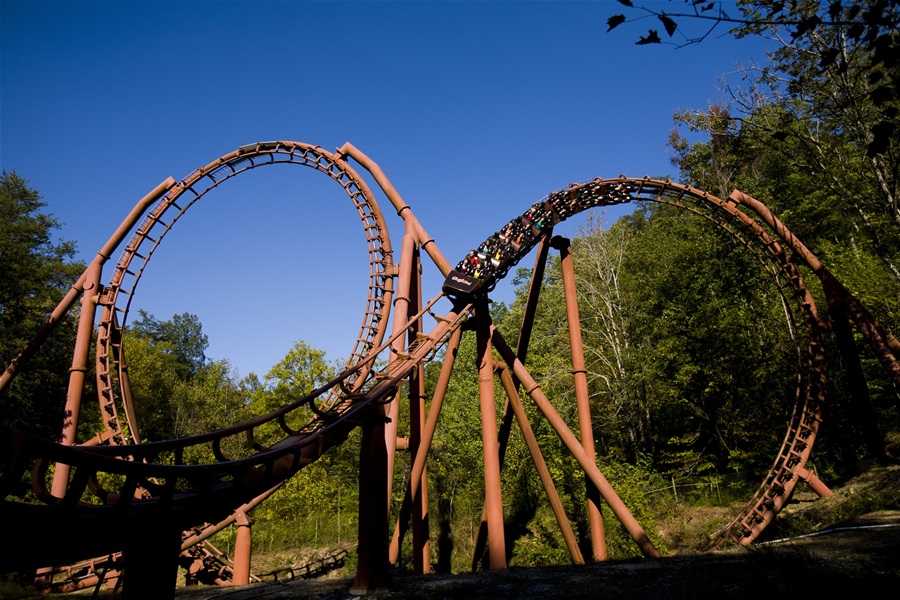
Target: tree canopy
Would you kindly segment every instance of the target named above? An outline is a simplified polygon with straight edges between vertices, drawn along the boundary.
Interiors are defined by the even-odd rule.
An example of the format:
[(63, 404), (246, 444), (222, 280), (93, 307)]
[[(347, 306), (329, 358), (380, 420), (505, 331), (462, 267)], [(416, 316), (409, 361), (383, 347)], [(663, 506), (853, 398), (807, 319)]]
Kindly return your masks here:
[[(844, 94), (830, 103), (857, 114), (848, 115), (858, 120), (861, 113), (869, 113), (870, 125), (858, 141), (863, 144), (870, 159), (895, 153), (900, 97), (900, 78), (897, 71), (900, 62), (900, 7), (895, 0), (835, 0), (824, 2), (817, 0), (740, 0), (736, 3), (704, 0), (683, 0), (684, 10), (663, 11), (658, 3), (617, 0), (628, 9), (629, 18), (623, 13), (610, 16), (607, 21), (609, 32), (623, 24), (650, 17), (663, 26), (670, 44), (681, 45), (701, 43), (717, 29), (725, 28), (736, 37), (755, 35), (768, 37), (782, 44), (781, 60), (778, 52), (768, 72), (778, 74), (779, 87), (794, 96), (806, 94), (815, 83), (843, 87)], [(634, 43), (642, 45), (664, 43), (657, 30), (651, 28)], [(801, 71), (790, 67), (789, 62), (808, 61)]]
[[(75, 252), (74, 243), (53, 237), (61, 224), (45, 209), (47, 204), (29, 182), (14, 172), (3, 171), (0, 175), (0, 360), (4, 367), (22, 350), (84, 268), (72, 260)], [(25, 366), (10, 386), (0, 394), (0, 423), (32, 430), (48, 437), (58, 437), (65, 400), (77, 308), (58, 325), (57, 332)]]
[(168, 321), (159, 321), (151, 314), (141, 309), (139, 313), (139, 318), (129, 326), (129, 331), (138, 336), (152, 341), (160, 345), (163, 350), (172, 356), (182, 377), (188, 379), (197, 373), (206, 363), (205, 352), (209, 345), (207, 336), (202, 332), (202, 326), (197, 315), (188, 313), (176, 314)]

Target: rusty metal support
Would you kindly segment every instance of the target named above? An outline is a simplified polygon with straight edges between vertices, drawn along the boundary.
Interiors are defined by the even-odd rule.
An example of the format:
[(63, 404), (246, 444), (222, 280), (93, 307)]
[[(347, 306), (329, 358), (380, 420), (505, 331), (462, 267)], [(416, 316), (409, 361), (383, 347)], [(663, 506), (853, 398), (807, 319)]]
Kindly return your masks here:
[(574, 564), (584, 564), (584, 558), (579, 548), (569, 521), (566, 515), (548, 468), (541, 452), (539, 446), (519, 397), (516, 384), (506, 365), (495, 360), (495, 368), (498, 372), (508, 400), (524, 438), (559, 526), (571, 558)]
[[(428, 574), (431, 570), (429, 534), (427, 473), (424, 465), (420, 477), (419, 489), (412, 496), (413, 567), (416, 574)], [(422, 444), (425, 425), (425, 366), (421, 361), (411, 373), (408, 391), (410, 410), (410, 427), (409, 448), (411, 456), (416, 456)], [(412, 279), (410, 287), (410, 303), (417, 314), (421, 309), (422, 296), (421, 285), (421, 265), (418, 250), (413, 255), (413, 264), (411, 272)], [(423, 332), (422, 321), (418, 320), (408, 332), (408, 345), (414, 344)]]
[[(552, 237), (552, 229), (539, 242), (534, 266), (525, 305), (516, 351), (516, 356), (524, 363), (526, 359), (532, 333), (542, 284), (543, 280)], [(517, 379), (513, 376), (514, 380), (518, 384)]]
[[(407, 326), (407, 322), (410, 312), (410, 293), (413, 277), (413, 262), (416, 243), (414, 238), (408, 231), (402, 239), (400, 263), (393, 313), (393, 331), (392, 335), (394, 339), (390, 361), (395, 362), (400, 360), (400, 355), (404, 350), (404, 338), (402, 334)], [(395, 396), (387, 405), (387, 415), (388, 421), (385, 427), (387, 458), (387, 516), (389, 517), (391, 506), (393, 491), (394, 470), (399, 413), (399, 404)], [(414, 309), (411, 314), (418, 313)]]
[(338, 155), (349, 156), (358, 162), (372, 174), (379, 186), (391, 202), (398, 214), (404, 221), (408, 232), (412, 233), (416, 241), (426, 252), (440, 271), (445, 277), (453, 268), (436, 246), (433, 239), (428, 234), (379, 166), (370, 158), (350, 143), (346, 142), (337, 152)]
[(477, 305), (475, 313), (477, 344), (477, 355), (479, 379), (479, 393), (481, 414), (485, 488), (485, 510), (487, 522), (488, 536), (489, 569), (503, 569), (507, 567), (502, 501), (496, 411), (494, 388), (492, 347), (491, 340), (491, 325), (487, 302), (485, 298)]
[(243, 510), (239, 509), (235, 514), (235, 523), (237, 528), (237, 532), (233, 560), (233, 579), (232, 581), (234, 585), (246, 585), (250, 583), (250, 573), (252, 546), (252, 542), (251, 531), (252, 521), (249, 517)]
[(359, 503), (358, 528), (358, 566), (350, 592), (355, 595), (363, 595), (385, 589), (388, 584), (388, 561), (387, 480), (387, 453), (385, 433), (385, 416), (382, 407), (373, 407), (362, 426), (362, 439), (360, 448)]
[[(549, 234), (541, 238), (539, 242), (523, 314), (517, 345), (516, 356), (524, 363), (526, 359), (545, 270), (550, 247), (552, 228)], [(503, 468), (514, 414), (509, 400), (507, 398), (498, 434), (499, 456), (500, 467)], [(476, 571), (483, 555), (487, 537), (487, 524), (486, 515), (483, 511), (476, 539), (472, 560), (472, 571)], [(518, 388), (518, 381), (513, 374), (514, 387)]]
[[(76, 445), (76, 434), (81, 405), (81, 400), (90, 352), (97, 301), (101, 288), (100, 280), (102, 272), (102, 263), (94, 260), (85, 272), (85, 280), (83, 286), (82, 304), (68, 386), (64, 421), (61, 433), (60, 444), (67, 446)], [(66, 464), (57, 463), (54, 473), (51, 493), (58, 498), (63, 498), (66, 494), (71, 466)]]
[[(571, 253), (571, 245), (568, 239), (556, 236), (551, 242), (554, 248), (560, 252), (572, 363), (572, 372), (574, 380), (578, 418), (582, 445), (589, 458), (596, 461), (586, 370), (577, 297), (575, 276)], [(592, 549), (594, 561), (603, 561), (608, 559), (603, 521), (600, 509), (600, 493), (586, 475), (585, 480)]]
[(800, 479), (809, 485), (812, 490), (821, 497), (824, 498), (831, 497), (833, 493), (824, 482), (823, 482), (817, 477), (815, 473), (805, 468), (797, 468), (796, 473)]
[(597, 466), (584, 450), (582, 446), (544, 394), (536, 382), (521, 362), (515, 356), (497, 329), (491, 326), (491, 338), (495, 347), (528, 391), (534, 402), (597, 488), (608, 505), (646, 557), (660, 557), (660, 553), (600, 471)]

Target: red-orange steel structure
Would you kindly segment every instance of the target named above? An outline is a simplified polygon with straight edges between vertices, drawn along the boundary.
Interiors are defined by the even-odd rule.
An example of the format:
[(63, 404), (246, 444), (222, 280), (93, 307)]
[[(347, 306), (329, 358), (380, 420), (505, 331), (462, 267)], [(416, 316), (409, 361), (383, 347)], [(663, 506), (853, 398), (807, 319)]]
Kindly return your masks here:
[[(807, 481), (823, 496), (830, 492), (806, 467), (821, 422), (824, 393), (824, 322), (787, 250), (793, 251), (823, 282), (830, 310), (849, 316), (869, 341), (891, 377), (900, 386), (899, 344), (791, 233), (761, 203), (737, 191), (726, 200), (668, 181), (626, 178), (594, 179), (551, 193), (494, 234), (453, 268), (378, 165), (349, 143), (333, 153), (309, 144), (278, 141), (245, 145), (179, 180), (166, 179), (135, 207), (31, 341), (0, 377), (0, 389), (5, 388), (74, 303), (82, 303), (60, 444), (17, 431), (0, 431), (0, 453), (7, 463), (0, 479), (0, 515), (7, 541), (0, 552), (0, 571), (23, 571), (100, 556), (62, 585), (71, 588), (123, 579), (127, 598), (170, 598), (180, 554), (194, 570), (218, 551), (196, 551), (212, 534), (234, 524), (238, 532), (234, 563), (214, 577), (240, 585), (251, 581), (251, 512), (288, 478), (361, 426), (359, 537), (359, 566), (353, 587), (359, 594), (388, 586), (388, 565), (398, 561), (400, 543), (408, 527), (412, 527), (415, 571), (428, 572), (431, 562), (428, 527), (427, 457), (464, 328), (476, 334), (485, 490), (484, 518), (473, 566), (486, 546), (490, 569), (507, 566), (500, 474), (512, 421), (519, 425), (574, 563), (584, 561), (521, 403), (520, 389), (531, 398), (585, 472), (593, 561), (607, 558), (599, 502), (606, 502), (646, 557), (660, 554), (596, 465), (577, 303), (577, 286), (567, 239), (553, 238), (553, 225), (589, 208), (644, 199), (674, 205), (716, 223), (758, 258), (784, 300), (800, 363), (794, 413), (776, 460), (754, 497), (719, 537), (750, 544), (776, 514), (799, 480)], [(155, 250), (180, 217), (206, 193), (247, 170), (274, 164), (296, 164), (324, 173), (341, 186), (355, 206), (363, 227), (370, 264), (370, 279), (361, 328), (345, 370), (333, 381), (269, 414), (235, 426), (187, 438), (149, 443), (142, 440), (130, 388), (123, 331), (138, 283)], [(527, 350), (549, 247), (560, 251), (580, 437), (573, 433), (527, 369)], [(539, 247), (515, 352), (490, 321), (487, 302), (492, 287), (535, 246)], [(402, 385), (410, 405), (411, 475), (391, 539), (389, 524)], [(75, 435), (98, 309), (100, 313), (95, 352), (98, 397), (105, 428), (92, 439), (79, 442)], [(400, 259), (394, 257), (386, 223), (372, 191), (349, 161), (362, 165), (404, 222)], [(422, 297), (421, 262), (427, 255), (445, 278), (443, 291), (430, 301)], [(440, 375), (429, 400), (424, 380), (424, 365), (445, 348)], [(13, 492), (28, 471), (41, 506), (21, 503)], [(103, 267), (128, 238), (108, 283), (102, 284)], [(494, 396), (497, 379), (507, 405), (498, 427)], [(278, 431), (278, 441), (266, 447), (254, 440), (263, 429)], [(441, 298), (450, 298), (453, 309), (440, 315), (434, 307)], [(214, 455), (215, 463), (193, 464), (189, 456)], [(41, 582), (52, 585), (56, 571), (43, 569)]]

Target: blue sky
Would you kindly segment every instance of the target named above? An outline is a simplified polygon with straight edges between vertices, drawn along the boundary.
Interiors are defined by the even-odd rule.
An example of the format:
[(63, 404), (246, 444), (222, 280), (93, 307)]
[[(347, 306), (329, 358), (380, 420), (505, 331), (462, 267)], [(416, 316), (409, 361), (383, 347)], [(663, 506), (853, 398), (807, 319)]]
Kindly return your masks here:
[[(138, 200), (169, 175), (177, 179), (244, 144), (279, 139), (318, 144), (332, 151), (348, 140), (378, 162), (452, 264), (545, 194), (574, 181), (610, 176), (675, 176), (666, 146), (674, 112), (724, 100), (717, 81), (740, 64), (766, 60), (761, 41), (717, 37), (687, 48), (635, 46), (634, 41), (653, 21), (606, 32), (606, 18), (620, 10), (615, 2), (3, 2), (0, 17), (0, 167), (29, 179), (63, 225), (59, 236), (77, 242), (80, 258), (88, 262)], [(364, 239), (352, 206), (336, 185), (306, 168), (259, 168), (208, 194), (167, 237), (142, 279), (134, 304), (163, 320), (183, 311), (198, 315), (210, 340), (209, 358), (230, 360), (240, 374), (264, 374), (300, 339), (326, 351), (328, 359), (342, 359), (352, 348), (365, 304), (368, 270)], [(378, 191), (395, 247), (400, 246), (402, 223)], [(438, 292), (442, 281), (435, 269), (426, 265), (426, 297)], [(501, 285), (494, 297), (509, 300), (512, 291)], [(624, 207), (605, 215), (612, 220), (634, 207)]]

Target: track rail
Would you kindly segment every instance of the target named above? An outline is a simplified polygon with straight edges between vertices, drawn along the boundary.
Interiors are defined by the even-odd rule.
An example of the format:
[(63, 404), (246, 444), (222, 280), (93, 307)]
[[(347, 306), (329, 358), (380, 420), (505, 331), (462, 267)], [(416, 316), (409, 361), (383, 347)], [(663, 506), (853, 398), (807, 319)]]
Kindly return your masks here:
[[(434, 355), (450, 334), (464, 322), (470, 308), (439, 317), (430, 311), (440, 294), (409, 321), (412, 325), (430, 315), (438, 323), (411, 348), (382, 371), (371, 371), (372, 361), (394, 340), (390, 339), (338, 377), (305, 396), (273, 412), (229, 428), (177, 440), (118, 446), (63, 446), (19, 432), (8, 431), (2, 436), (4, 455), (11, 458), (0, 482), (0, 493), (5, 499), (27, 471), (33, 471), (34, 493), (44, 506), (3, 501), (0, 507), (11, 520), (14, 537), (23, 541), (17, 548), (2, 547), (2, 564), (18, 569), (38, 567), (43, 562), (71, 562), (116, 551), (122, 539), (87, 534), (91, 528), (124, 530), (151, 524), (184, 530), (206, 522), (225, 519), (235, 508), (266, 492), (321, 456), (329, 448), (342, 442), (352, 429), (373, 416), (368, 408), (393, 397), (402, 380), (418, 365)], [(48, 469), (51, 464), (68, 464), (74, 469), (67, 493), (59, 499), (47, 490)], [(304, 418), (313, 402), (328, 396), (338, 398), (299, 429), (287, 425), (292, 414), (300, 411)], [(48, 547), (46, 540), (66, 527), (86, 534), (73, 536), (73, 543)], [(224, 448), (242, 448), (244, 440), (250, 440), (251, 453), (242, 457), (226, 456)], [(270, 439), (274, 431), (281, 432), (280, 438), (264, 447), (257, 441), (265, 428)], [(190, 464), (184, 460), (189, 456), (214, 456), (216, 463)], [(350, 386), (365, 369), (371, 372), (365, 387)]]
[[(100, 300), (102, 313), (98, 329), (97, 354), (97, 383), (105, 429), (102, 438), (109, 443), (118, 444), (141, 441), (127, 383), (127, 370), (122, 338), (130, 307), (140, 280), (156, 249), (182, 216), (207, 193), (240, 174), (261, 167), (279, 164), (299, 165), (326, 174), (344, 189), (357, 211), (365, 234), (370, 267), (369, 292), (359, 333), (347, 364), (355, 364), (384, 338), (392, 293), (393, 257), (386, 224), (374, 196), (362, 178), (345, 162), (321, 147), (291, 141), (275, 141), (245, 145), (194, 171), (170, 188), (152, 208), (126, 245)], [(365, 378), (365, 370), (353, 376)], [(119, 418), (123, 408), (127, 419)]]

